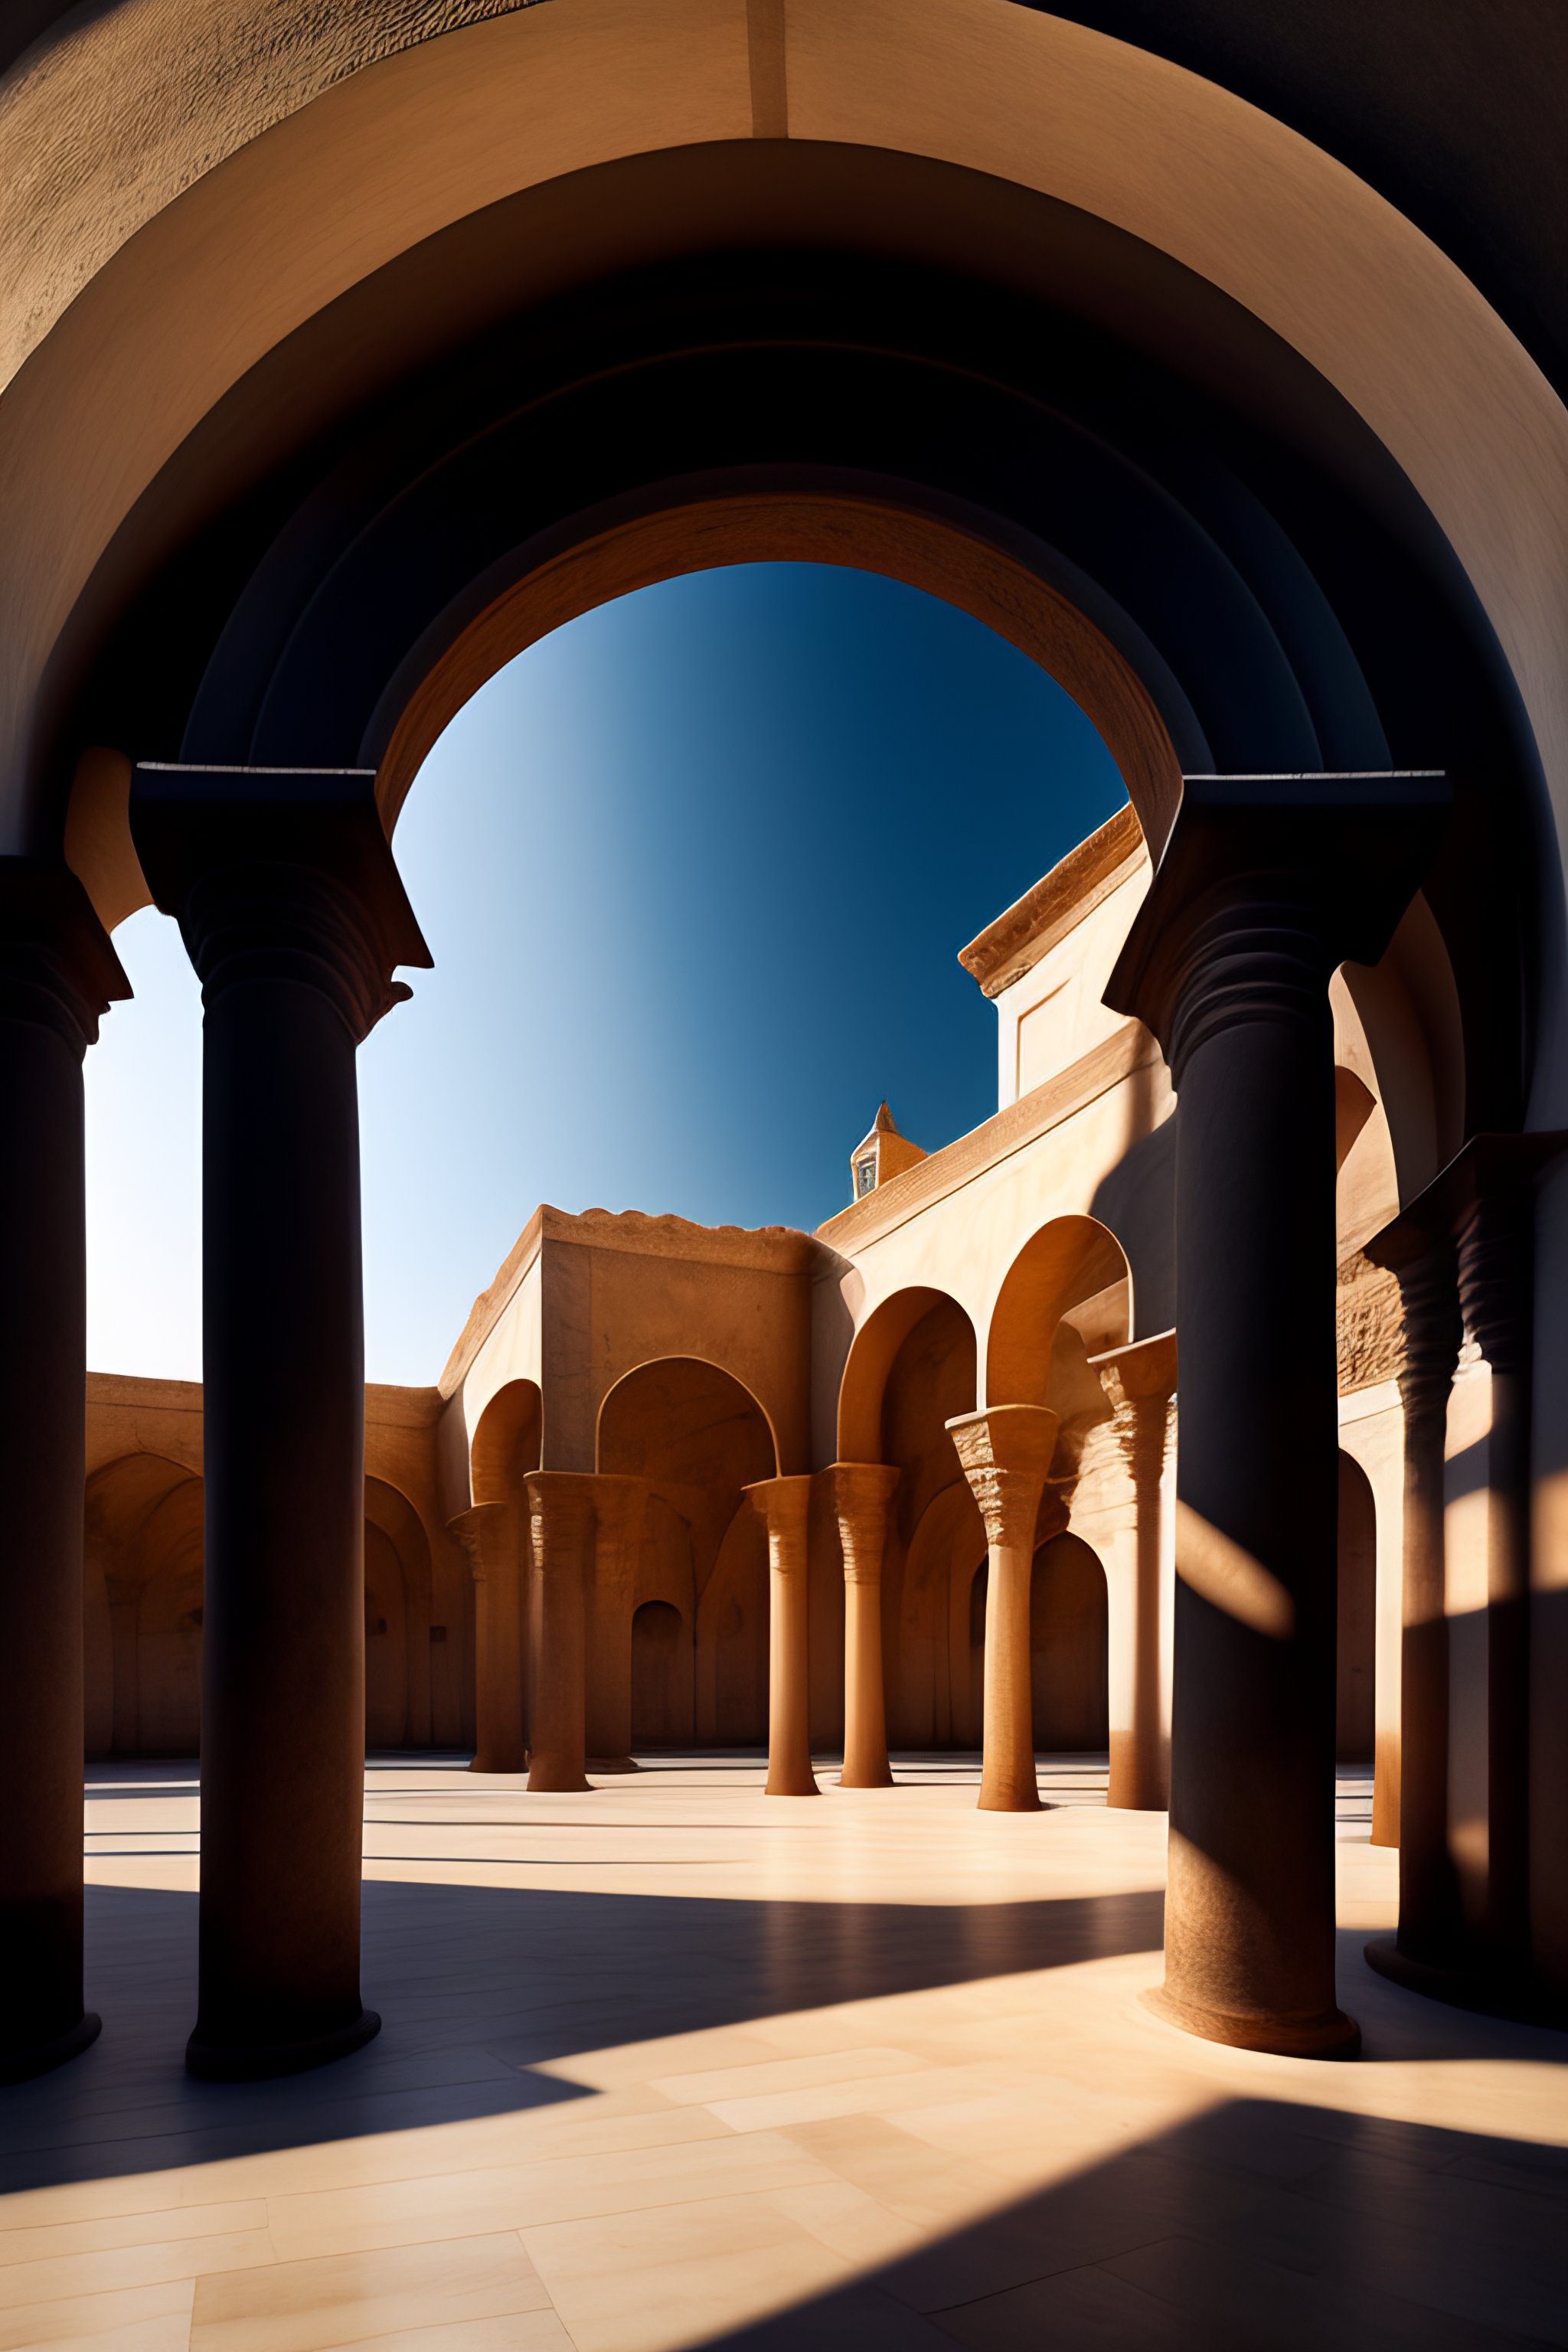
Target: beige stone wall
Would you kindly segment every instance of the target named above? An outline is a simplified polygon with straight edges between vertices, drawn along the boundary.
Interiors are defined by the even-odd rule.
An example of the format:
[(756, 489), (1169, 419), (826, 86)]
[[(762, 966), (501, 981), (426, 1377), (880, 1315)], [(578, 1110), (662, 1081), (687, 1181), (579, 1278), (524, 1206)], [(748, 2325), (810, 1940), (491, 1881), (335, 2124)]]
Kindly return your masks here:
[[(87, 1752), (192, 1756), (199, 1742), (203, 1577), (202, 1391), (197, 1383), (90, 1374), (88, 1397), (85, 1575)], [(447, 1533), (438, 1431), (444, 1405), (437, 1391), (371, 1386), (366, 1392), (366, 1489), (365, 1519), (367, 1743), (374, 1747), (460, 1747), (473, 1736), (473, 1609), (468, 1561)]]

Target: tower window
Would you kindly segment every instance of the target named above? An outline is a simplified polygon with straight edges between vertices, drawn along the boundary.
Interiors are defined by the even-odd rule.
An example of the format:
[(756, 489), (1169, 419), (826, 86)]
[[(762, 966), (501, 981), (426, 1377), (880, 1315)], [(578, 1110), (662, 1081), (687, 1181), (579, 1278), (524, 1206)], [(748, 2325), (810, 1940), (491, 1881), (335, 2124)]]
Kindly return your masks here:
[(876, 1163), (874, 1158), (868, 1157), (857, 1163), (856, 1172), (857, 1187), (857, 1197), (862, 1197), (869, 1192), (874, 1187), (876, 1180)]

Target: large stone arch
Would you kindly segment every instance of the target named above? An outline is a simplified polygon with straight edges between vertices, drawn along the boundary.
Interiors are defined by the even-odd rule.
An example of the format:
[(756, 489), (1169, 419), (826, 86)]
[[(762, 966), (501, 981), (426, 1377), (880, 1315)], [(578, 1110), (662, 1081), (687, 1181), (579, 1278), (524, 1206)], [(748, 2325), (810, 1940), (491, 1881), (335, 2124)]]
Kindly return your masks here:
[[(72, 853), (108, 904), (136, 893), (118, 800), (126, 757), (237, 742), (300, 762), (370, 759), (394, 799), (427, 725), (518, 639), (634, 581), (768, 541), (893, 570), (920, 565), (1026, 636), (1099, 635), (1083, 677), (1157, 714), (1152, 753), (1171, 793), (1173, 748), (1187, 765), (1373, 765), (1437, 759), (1470, 770), (1496, 888), (1509, 894), (1537, 754), (1560, 766), (1559, 565), (1547, 530), (1567, 446), (1562, 407), (1497, 316), (1413, 222), (1325, 152), (1216, 82), (1044, 13), (971, 0), (833, 14), (789, 0), (769, 41), (737, 0), (578, 0), (411, 33), (408, 14), (258, 43), (247, 0), (230, 0), (223, 96), (110, 16), (17, 77), (11, 127), (37, 163), (10, 227), (21, 297), (0, 468), (8, 451), (6, 762), (21, 837), (47, 840), (79, 773)], [(468, 396), (484, 341), (527, 314), (536, 372), (521, 394), (541, 446), (558, 420), (573, 301), (622, 341), (567, 364), (650, 414), (690, 401), (645, 395), (673, 358), (647, 341), (650, 272), (741, 253), (753, 309), (692, 321), (685, 345), (715, 354), (699, 414), (725, 406), (746, 346), (792, 322), (755, 257), (816, 247), (810, 273), (872, 354), (859, 394), (882, 445), (651, 450), (621, 480), (577, 473), (568, 513), (505, 519), (506, 544), (424, 564), (423, 606), (385, 551), (400, 520), (424, 542), (416, 480), (458, 513), (439, 412), (455, 400), (471, 459), (490, 430)], [(1528, 1076), (1516, 981), (1462, 937), (1468, 866), (1457, 851), (1431, 887), (1486, 1053), (1468, 1055), (1480, 1122), (1507, 1123)], [(1047, 506), (888, 446), (921, 373), (939, 385), (957, 441), (1006, 454), (1024, 429)], [(68, 104), (157, 83), (165, 137), (154, 156), (71, 157)], [(851, 415), (844, 348), (821, 315), (787, 341), (809, 374), (837, 348), (826, 401), (780, 381), (795, 415)], [(950, 337), (951, 353), (869, 318), (854, 275), (861, 265)], [(1054, 402), (1033, 396), (1013, 308), (1048, 319)], [(579, 450), (630, 447), (601, 389), (566, 430)], [(256, 219), (270, 222), (266, 268), (234, 268), (231, 257)], [(1157, 841), (1161, 794), (1128, 749), (1129, 782)], [(345, 635), (337, 618), (368, 577), (387, 592)], [(1087, 551), (1062, 486), (1079, 478), (1094, 521)], [(330, 641), (338, 701), (330, 715), (317, 693)]]
[(984, 1391), (987, 1405), (1047, 1402), (1058, 1328), (1069, 1315), (1090, 1316), (1090, 1344), (1103, 1349), (1123, 1344), (1131, 1335), (1131, 1275), (1125, 1252), (1110, 1229), (1093, 1217), (1070, 1215), (1050, 1220), (1031, 1235), (1014, 1257), (992, 1307), (986, 1328)]

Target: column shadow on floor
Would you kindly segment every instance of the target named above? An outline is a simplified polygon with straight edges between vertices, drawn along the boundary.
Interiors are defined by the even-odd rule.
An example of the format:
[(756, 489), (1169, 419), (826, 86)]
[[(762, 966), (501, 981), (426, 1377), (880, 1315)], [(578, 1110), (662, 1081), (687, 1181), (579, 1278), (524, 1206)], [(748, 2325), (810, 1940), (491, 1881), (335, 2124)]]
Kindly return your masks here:
[(70, 2066), (0, 2094), (0, 2191), (160, 2168), (248, 2153), (495, 2115), (584, 2095), (571, 2081), (531, 2071), (546, 2061), (824, 2006), (1158, 1948), (1163, 1900), (1157, 1891), (997, 1904), (912, 1906), (704, 1898), (370, 1881), (364, 1886), (363, 1997), (384, 2015), (384, 2032), (358, 2056), (304, 2075), (247, 2086), (194, 2083), (183, 2073), (183, 2048), (195, 2011), (196, 1895), (190, 1893), (91, 1885), (88, 1890), (88, 1999), (104, 2019), (102, 2040)]
[(1241, 2097), (818, 2299), (707, 2344), (714, 2352), (917, 2352), (920, 2347), (1012, 2352), (1502, 2352), (1502, 2347), (1563, 2344), (1568, 2298), (1568, 2150), (1349, 2114), (1331, 2107)]

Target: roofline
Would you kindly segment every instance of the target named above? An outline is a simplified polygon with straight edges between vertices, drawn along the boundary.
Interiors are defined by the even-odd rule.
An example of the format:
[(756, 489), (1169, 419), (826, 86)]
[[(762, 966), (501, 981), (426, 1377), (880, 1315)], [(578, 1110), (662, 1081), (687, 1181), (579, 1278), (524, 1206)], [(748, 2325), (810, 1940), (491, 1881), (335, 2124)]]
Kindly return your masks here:
[(1075, 848), (960, 952), (958, 961), (975, 979), (987, 997), (994, 998), (1023, 975), (1149, 856), (1140, 822), (1130, 802)]

